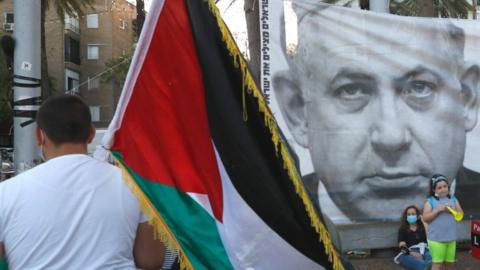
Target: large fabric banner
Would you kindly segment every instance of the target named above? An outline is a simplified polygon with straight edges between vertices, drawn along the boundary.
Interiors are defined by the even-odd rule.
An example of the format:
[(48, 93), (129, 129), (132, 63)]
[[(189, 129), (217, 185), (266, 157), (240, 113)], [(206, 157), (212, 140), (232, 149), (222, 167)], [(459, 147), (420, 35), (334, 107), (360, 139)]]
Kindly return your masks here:
[(324, 4), (311, 0), (293, 1), (261, 1), (262, 71), (261, 85), (273, 111), (289, 142), (296, 151), (304, 182), (315, 203), (320, 205), (326, 222), (336, 225), (395, 222), (399, 220), (403, 209), (412, 203), (422, 208), (426, 199), (430, 177), (437, 173), (446, 175), (451, 181), (451, 190), (459, 200), (467, 218), (472, 214), (480, 212), (480, 155), (480, 131), (477, 125), (479, 101), (480, 25), (477, 21), (396, 16)]

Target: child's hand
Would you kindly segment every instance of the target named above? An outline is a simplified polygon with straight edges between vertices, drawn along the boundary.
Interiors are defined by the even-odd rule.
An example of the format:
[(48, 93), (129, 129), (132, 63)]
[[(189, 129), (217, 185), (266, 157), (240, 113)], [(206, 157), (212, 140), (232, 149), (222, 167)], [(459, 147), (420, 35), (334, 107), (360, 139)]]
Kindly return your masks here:
[(445, 205), (439, 205), (437, 209), (438, 209), (438, 212), (443, 212), (448, 211), (447, 206)]

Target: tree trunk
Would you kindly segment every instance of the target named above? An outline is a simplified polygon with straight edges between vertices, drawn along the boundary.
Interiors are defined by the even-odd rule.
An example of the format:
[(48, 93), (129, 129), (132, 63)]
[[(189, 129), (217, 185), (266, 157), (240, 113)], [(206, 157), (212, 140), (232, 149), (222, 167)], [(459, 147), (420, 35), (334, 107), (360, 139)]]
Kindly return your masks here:
[(476, 20), (477, 20), (477, 8), (478, 2), (477, 0), (473, 0), (472, 3), (472, 7), (473, 19)]
[(249, 53), (249, 67), (252, 74), (258, 86), (259, 85), (260, 75), (260, 50), (261, 52), (260, 43), (260, 31), (259, 14), (258, 1), (262, 0), (245, 0), (244, 5), (248, 37)]
[(365, 10), (369, 10), (370, 9), (369, 4), (369, 0), (360, 0), (359, 3), (360, 8)]
[(45, 1), (48, 1), (46, 0), (42, 0), (41, 5), (41, 87), (42, 99), (44, 100), (53, 94), (50, 88), (48, 70), (47, 53), (46, 49), (45, 28), (46, 5)]
[(138, 38), (139, 38), (144, 24), (146, 14), (145, 13), (144, 4), (144, 0), (137, 0), (136, 3), (136, 9), (137, 15), (136, 20), (137, 26), (136, 33)]
[(422, 10), (420, 16), (425, 17), (436, 17), (437, 15), (435, 9), (434, 0), (422, 0)]

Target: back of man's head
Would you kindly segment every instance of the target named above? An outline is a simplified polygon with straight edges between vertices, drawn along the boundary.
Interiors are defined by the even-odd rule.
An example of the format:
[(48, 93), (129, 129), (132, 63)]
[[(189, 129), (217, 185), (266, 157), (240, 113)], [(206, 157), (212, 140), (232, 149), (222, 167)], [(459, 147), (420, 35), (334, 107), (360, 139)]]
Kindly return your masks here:
[(81, 98), (71, 95), (65, 94), (49, 97), (42, 105), (39, 110), (37, 116), (37, 125), (55, 145), (60, 145), (66, 143), (79, 143), (77, 144), (87, 143), (90, 134), (91, 124), (91, 117), (89, 108)]

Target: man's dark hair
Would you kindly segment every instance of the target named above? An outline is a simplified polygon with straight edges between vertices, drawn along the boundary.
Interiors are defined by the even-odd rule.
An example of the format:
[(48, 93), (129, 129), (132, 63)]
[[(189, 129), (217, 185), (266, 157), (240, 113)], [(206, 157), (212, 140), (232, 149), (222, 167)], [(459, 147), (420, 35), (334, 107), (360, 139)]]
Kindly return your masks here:
[(38, 127), (45, 132), (48, 137), (56, 146), (64, 143), (86, 143), (89, 137), (91, 125), (91, 117), (89, 108), (81, 98), (67, 94), (52, 96), (46, 100), (39, 109), (36, 120)]

